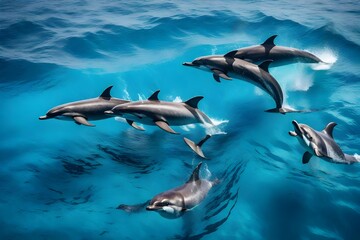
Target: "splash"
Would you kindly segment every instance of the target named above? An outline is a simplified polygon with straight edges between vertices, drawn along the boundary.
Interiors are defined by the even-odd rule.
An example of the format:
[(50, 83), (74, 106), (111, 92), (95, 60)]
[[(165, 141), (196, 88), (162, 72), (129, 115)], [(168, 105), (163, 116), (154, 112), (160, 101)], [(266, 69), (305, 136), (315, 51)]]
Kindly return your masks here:
[(174, 100), (172, 101), (175, 102), (183, 102), (181, 98), (182, 97), (176, 96)]
[(352, 155), (354, 156), (357, 162), (360, 162), (360, 155), (356, 154)]
[(323, 50), (319, 51), (315, 51), (314, 54), (320, 58), (323, 62), (324, 63), (312, 64), (311, 66), (313, 70), (327, 70), (331, 68), (333, 64), (337, 61), (338, 58), (336, 53), (332, 50), (328, 48), (324, 48)]
[(203, 175), (203, 178), (207, 180), (210, 180), (211, 176), (212, 176), (212, 174), (209, 169), (207, 164), (205, 163), (203, 163), (203, 173), (202, 171)]
[(130, 100), (131, 102), (131, 98), (129, 93), (127, 89), (127, 85), (125, 84), (123, 91), (123, 95), (125, 100)]
[(138, 94), (138, 101), (143, 101), (148, 99), (142, 94)]
[(204, 126), (206, 130), (206, 134), (213, 135), (217, 135), (226, 134), (228, 133), (222, 130), (222, 128), (230, 121), (226, 120), (220, 120), (212, 118), (209, 119), (212, 121), (213, 125), (212, 124), (204, 123), (203, 126)]
[(216, 46), (214, 46), (211, 50), (211, 55), (216, 55), (217, 50), (218, 50)]

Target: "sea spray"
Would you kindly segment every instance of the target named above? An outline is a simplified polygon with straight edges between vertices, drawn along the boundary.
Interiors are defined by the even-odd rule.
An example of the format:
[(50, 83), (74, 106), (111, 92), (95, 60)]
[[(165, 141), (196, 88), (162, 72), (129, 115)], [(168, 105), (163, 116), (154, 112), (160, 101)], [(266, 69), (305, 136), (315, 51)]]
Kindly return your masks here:
[(327, 70), (331, 68), (333, 64), (337, 61), (338, 58), (336, 53), (332, 50), (328, 48), (325, 48), (319, 51), (314, 51), (314, 54), (320, 58), (323, 62), (323, 63), (312, 64), (311, 66), (313, 70)]

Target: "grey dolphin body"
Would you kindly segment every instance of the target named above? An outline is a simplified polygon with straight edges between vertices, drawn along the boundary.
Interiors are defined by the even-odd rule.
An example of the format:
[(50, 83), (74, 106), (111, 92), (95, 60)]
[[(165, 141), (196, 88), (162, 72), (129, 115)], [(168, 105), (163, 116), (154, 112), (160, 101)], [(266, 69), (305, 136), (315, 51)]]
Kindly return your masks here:
[(294, 120), (292, 122), (295, 131), (289, 131), (290, 136), (296, 137), (300, 143), (306, 150), (303, 156), (302, 161), (304, 165), (309, 162), (311, 157), (314, 155), (329, 162), (351, 164), (355, 162), (358, 162), (355, 157), (344, 153), (334, 140), (333, 135), (333, 129), (337, 124), (331, 121), (321, 132), (315, 130), (307, 125), (298, 123)]
[(105, 111), (110, 110), (117, 105), (129, 102), (130, 101), (115, 98), (111, 97), (110, 93), (112, 85), (104, 90), (102, 94), (97, 98), (90, 99), (63, 104), (53, 108), (48, 111), (45, 116), (38, 117), (42, 120), (53, 118), (67, 120), (72, 120), (79, 125), (96, 126), (88, 122), (88, 120), (96, 120), (105, 119), (111, 117), (111, 116), (104, 114)]
[(209, 191), (219, 181), (211, 181), (204, 179), (200, 179), (199, 174), (200, 168), (202, 163), (200, 162), (193, 172), (188, 181), (183, 185), (178, 187), (161, 193), (152, 198), (149, 204), (146, 208), (146, 210), (151, 211), (156, 211), (161, 215), (166, 218), (177, 218), (183, 215), (187, 211), (191, 210), (202, 202), (207, 195)]
[(156, 125), (162, 129), (170, 133), (177, 134), (170, 126), (177, 126), (196, 123), (204, 123), (213, 124), (208, 116), (207, 116), (198, 109), (198, 103), (203, 97), (199, 96), (191, 99), (185, 102), (165, 102), (158, 99), (159, 90), (151, 95), (148, 100), (142, 101), (131, 102), (114, 107), (111, 111), (106, 111), (105, 114), (117, 115), (126, 119), (126, 120), (130, 125), (139, 130), (145, 130), (134, 123), (137, 122), (149, 125)]
[(242, 59), (249, 62), (255, 63), (259, 63), (270, 59), (274, 61), (274, 65), (283, 65), (291, 63), (299, 62), (306, 63), (323, 63), (323, 61), (314, 55), (306, 51), (301, 50), (293, 48), (281, 46), (277, 46), (274, 44), (274, 40), (278, 35), (273, 35), (260, 45), (252, 46), (247, 47), (232, 51), (226, 54), (225, 56), (237, 58)]
[(204, 70), (213, 72), (213, 76), (216, 81), (220, 82), (220, 78), (231, 81), (232, 77), (244, 80), (258, 87), (270, 95), (274, 99), (276, 106), (274, 109), (266, 110), (269, 112), (279, 112), (284, 114), (287, 112), (294, 112), (293, 110), (287, 109), (282, 107), (283, 101), (283, 93), (281, 88), (279, 84), (269, 72), (268, 67), (272, 60), (266, 61), (259, 65), (256, 65), (240, 59), (228, 57), (220, 55), (214, 55), (208, 56), (200, 57), (191, 62), (182, 63), (184, 64), (182, 65), (195, 67)]

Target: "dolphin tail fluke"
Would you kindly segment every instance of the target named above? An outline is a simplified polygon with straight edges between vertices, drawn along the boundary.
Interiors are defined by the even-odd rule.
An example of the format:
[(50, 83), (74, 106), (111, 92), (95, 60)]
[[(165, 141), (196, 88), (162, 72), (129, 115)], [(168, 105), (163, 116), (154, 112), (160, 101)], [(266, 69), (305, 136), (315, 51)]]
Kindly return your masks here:
[(197, 144), (191, 140), (185, 137), (184, 138), (185, 143), (199, 156), (202, 158), (207, 159), (208, 159), (204, 154), (201, 148), (201, 147), (211, 136), (212, 135), (207, 135)]

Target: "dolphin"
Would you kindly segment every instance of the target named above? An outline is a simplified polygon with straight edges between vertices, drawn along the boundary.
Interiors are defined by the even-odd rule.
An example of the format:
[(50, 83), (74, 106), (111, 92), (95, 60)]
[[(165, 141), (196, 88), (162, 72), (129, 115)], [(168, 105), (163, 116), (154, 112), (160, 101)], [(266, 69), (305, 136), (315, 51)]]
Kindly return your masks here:
[(317, 156), (326, 161), (334, 163), (340, 163), (351, 164), (358, 161), (355, 157), (344, 153), (335, 141), (333, 137), (333, 129), (337, 124), (331, 121), (321, 132), (317, 131), (305, 124), (300, 124), (294, 120), (292, 123), (294, 127), (294, 131), (289, 131), (289, 135), (297, 138), (300, 143), (306, 150), (302, 158), (303, 164), (307, 164), (310, 160), (313, 155)]
[(190, 210), (197, 206), (204, 200), (208, 193), (211, 188), (219, 182), (219, 180), (211, 181), (204, 179), (200, 179), (199, 173), (202, 162), (200, 162), (194, 170), (192, 174), (186, 183), (180, 186), (170, 190), (160, 193), (153, 197), (149, 204), (146, 208), (146, 210), (151, 211), (156, 211), (162, 216), (166, 218), (173, 219), (182, 216), (185, 212)]
[(95, 126), (87, 120), (97, 120), (104, 119), (112, 117), (103, 113), (107, 110), (110, 110), (117, 105), (122, 104), (129, 102), (130, 101), (114, 98), (111, 96), (110, 92), (113, 86), (108, 86), (98, 98), (89, 99), (80, 101), (72, 102), (54, 107), (47, 112), (45, 116), (40, 116), (39, 119), (42, 120), (53, 118), (67, 120), (73, 120), (76, 124), (80, 125), (91, 126)]
[(112, 110), (105, 111), (106, 114), (113, 115), (117, 115), (126, 119), (127, 123), (136, 129), (141, 130), (145, 130), (134, 123), (137, 122), (148, 125), (156, 125), (164, 131), (174, 134), (178, 134), (169, 125), (177, 126), (198, 123), (205, 123), (213, 125), (213, 124), (209, 117), (198, 109), (198, 103), (204, 97), (200, 96), (192, 98), (185, 102), (168, 102), (160, 101), (158, 97), (160, 90), (158, 90), (151, 95), (148, 100), (131, 102), (118, 105), (112, 108)]
[(321, 59), (314, 55), (306, 51), (301, 50), (293, 48), (281, 46), (277, 46), (274, 44), (274, 40), (278, 35), (273, 35), (260, 45), (252, 46), (247, 47), (238, 49), (225, 54), (226, 57), (238, 58), (250, 62), (255, 63), (259, 63), (269, 59), (274, 61), (277, 66), (293, 63), (299, 62), (304, 63), (324, 63)]
[(240, 59), (219, 55), (213, 55), (196, 58), (193, 62), (186, 62), (182, 64), (186, 66), (190, 66), (201, 69), (201, 70), (210, 71), (213, 73), (213, 78), (218, 82), (220, 82), (220, 78), (227, 80), (232, 80), (232, 77), (244, 80), (258, 87), (270, 95), (274, 99), (276, 106), (275, 108), (267, 110), (267, 112), (278, 112), (284, 114), (288, 112), (295, 112), (294, 110), (288, 109), (283, 107), (283, 93), (281, 88), (279, 84), (273, 76), (269, 72), (268, 68), (272, 60), (265, 61), (259, 65), (256, 65)]

